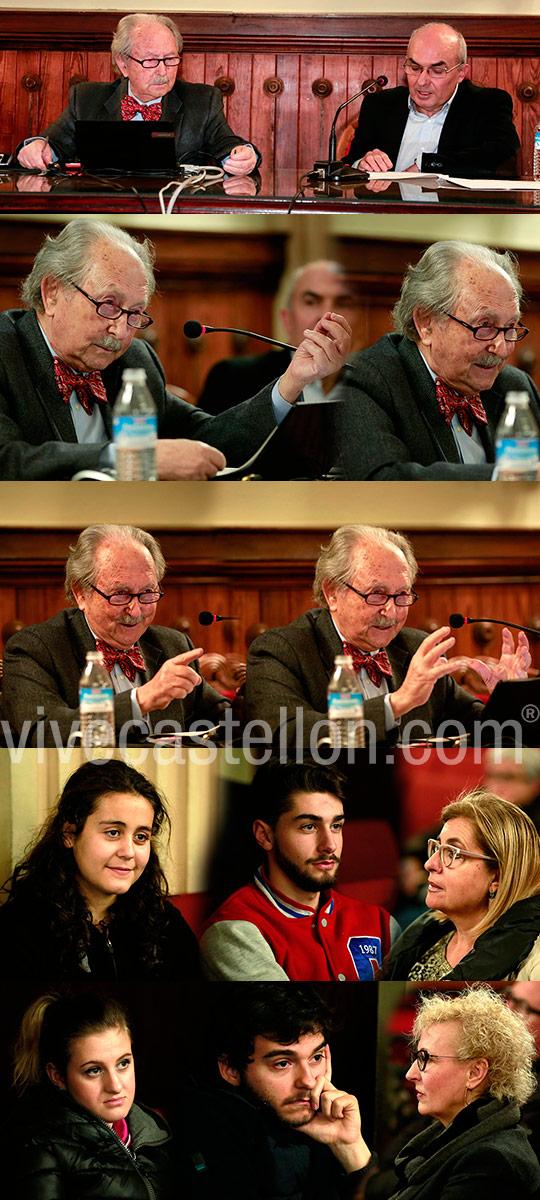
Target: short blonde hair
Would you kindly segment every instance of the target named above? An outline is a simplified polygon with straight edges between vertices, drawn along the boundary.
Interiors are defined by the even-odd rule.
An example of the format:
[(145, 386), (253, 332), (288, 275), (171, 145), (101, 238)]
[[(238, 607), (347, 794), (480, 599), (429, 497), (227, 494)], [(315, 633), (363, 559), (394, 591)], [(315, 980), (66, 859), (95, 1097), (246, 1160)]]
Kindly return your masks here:
[(417, 1044), (421, 1034), (428, 1026), (457, 1022), (462, 1028), (458, 1055), (463, 1060), (486, 1058), (489, 1064), (486, 1091), (499, 1100), (508, 1099), (522, 1106), (535, 1091), (536, 1081), (532, 1068), (535, 1052), (534, 1040), (523, 1019), (509, 1008), (504, 999), (488, 986), (472, 986), (455, 997), (435, 990), (423, 995), (413, 1028), (413, 1041)]
[(480, 936), (517, 902), (540, 893), (540, 837), (532, 821), (522, 809), (490, 792), (479, 789), (461, 796), (444, 808), (441, 815), (443, 822), (457, 818), (466, 819), (472, 824), (480, 852), (487, 855), (496, 861), (499, 871), (499, 880), (496, 896), (490, 903), (485, 916), (473, 930), (475, 938)]

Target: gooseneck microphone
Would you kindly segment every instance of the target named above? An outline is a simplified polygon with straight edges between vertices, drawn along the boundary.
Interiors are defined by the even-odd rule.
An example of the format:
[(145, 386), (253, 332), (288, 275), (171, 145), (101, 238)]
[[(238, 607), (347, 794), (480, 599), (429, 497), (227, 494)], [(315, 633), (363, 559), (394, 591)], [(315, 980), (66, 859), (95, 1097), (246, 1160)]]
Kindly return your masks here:
[(203, 626), (208, 626), (219, 621), (230, 620), (239, 620), (240, 618), (215, 614), (209, 611), (203, 611), (199, 613), (198, 621)]
[(482, 622), (498, 624), (530, 634), (534, 636), (538, 636), (540, 631), (527, 627), (509, 622), (496, 619), (489, 617), (475, 618), (467, 617), (459, 613), (454, 613), (449, 616), (449, 624), (451, 628), (458, 629), (469, 624)]
[(376, 87), (383, 88), (388, 82), (388, 78), (383, 74), (374, 79), (370, 80), (368, 84), (355, 94), (341, 104), (337, 109), (333, 119), (329, 137), (328, 160), (315, 161), (314, 168), (318, 181), (321, 177), (327, 180), (338, 183), (342, 175), (347, 174), (357, 175), (359, 181), (368, 178), (369, 172), (353, 169), (336, 158), (337, 151), (336, 132), (336, 125), (338, 117), (342, 110), (351, 103)]
[(186, 337), (194, 339), (211, 332), (228, 332), (253, 338), (294, 352), (297, 347), (260, 334), (245, 330), (228, 327), (213, 327), (209, 325), (204, 325), (194, 320), (190, 320), (184, 323), (183, 331)]

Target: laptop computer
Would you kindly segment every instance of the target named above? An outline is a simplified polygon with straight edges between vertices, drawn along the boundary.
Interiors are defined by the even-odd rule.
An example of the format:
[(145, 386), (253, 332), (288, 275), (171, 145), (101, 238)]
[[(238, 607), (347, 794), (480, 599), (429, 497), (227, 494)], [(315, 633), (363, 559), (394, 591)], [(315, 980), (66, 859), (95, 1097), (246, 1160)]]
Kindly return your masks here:
[(75, 126), (75, 139), (79, 158), (85, 170), (99, 174), (123, 174), (175, 176), (177, 167), (174, 128), (172, 122), (160, 121), (76, 121)]

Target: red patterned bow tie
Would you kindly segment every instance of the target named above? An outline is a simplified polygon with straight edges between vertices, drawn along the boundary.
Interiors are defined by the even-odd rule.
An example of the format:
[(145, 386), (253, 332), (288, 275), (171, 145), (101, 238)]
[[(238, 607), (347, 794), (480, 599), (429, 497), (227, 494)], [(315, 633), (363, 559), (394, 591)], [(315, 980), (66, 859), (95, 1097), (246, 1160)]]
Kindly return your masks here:
[(138, 646), (136, 645), (129, 649), (124, 650), (118, 649), (109, 645), (100, 639), (96, 639), (96, 649), (102, 653), (105, 666), (109, 674), (110, 674), (114, 666), (118, 663), (125, 676), (132, 682), (134, 682), (137, 671), (144, 673), (146, 668), (142, 654)]
[(69, 402), (72, 392), (75, 391), (80, 404), (88, 414), (92, 414), (95, 399), (107, 404), (107, 395), (100, 371), (94, 371), (87, 374), (77, 373), (58, 357), (54, 356), (53, 360), (54, 372), (58, 389), (65, 403)]
[(344, 653), (352, 657), (354, 670), (358, 674), (363, 667), (369, 678), (375, 686), (380, 687), (383, 674), (388, 676), (392, 676), (392, 669), (386, 651), (380, 648), (375, 655), (366, 653), (346, 642), (343, 642)]
[(457, 412), (458, 420), (465, 431), (470, 437), (474, 420), (481, 424), (487, 424), (487, 418), (479, 393), (470, 396), (462, 394), (448, 385), (441, 378), (436, 378), (436, 390), (439, 409), (447, 424), (451, 423), (453, 415)]
[(131, 121), (139, 112), (144, 121), (158, 121), (162, 115), (162, 102), (160, 101), (150, 104), (145, 105), (140, 102), (133, 96), (128, 93), (121, 101), (122, 117), (123, 121)]

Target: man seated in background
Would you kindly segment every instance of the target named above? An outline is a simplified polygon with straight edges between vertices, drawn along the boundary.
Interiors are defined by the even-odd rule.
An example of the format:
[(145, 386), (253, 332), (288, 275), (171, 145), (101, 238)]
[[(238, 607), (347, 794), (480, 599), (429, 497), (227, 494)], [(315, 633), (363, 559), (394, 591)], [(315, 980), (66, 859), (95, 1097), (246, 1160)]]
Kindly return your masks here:
[(55, 236), (46, 238), (21, 289), (27, 308), (0, 313), (0, 479), (69, 479), (81, 469), (114, 469), (115, 449), (112, 440), (112, 407), (120, 390), (124, 368), (142, 368), (157, 411), (156, 471), (159, 479), (212, 479), (225, 465), (227, 454), (239, 465), (256, 452), (267, 436), (289, 415), (304, 386), (320, 375), (333, 374), (345, 363), (350, 344), (349, 327), (344, 317), (328, 314), (305, 337), (280, 378), (252, 399), (214, 418), (167, 391), (162, 365), (149, 345), (134, 337), (136, 330), (153, 324), (146, 309), (155, 288), (154, 248), (148, 240), (141, 242), (113, 223), (76, 218)]
[(111, 83), (80, 82), (70, 89), (68, 107), (42, 134), (17, 148), (17, 158), (22, 167), (45, 170), (55, 159), (77, 161), (76, 121), (103, 121), (160, 120), (173, 123), (177, 158), (189, 162), (201, 155), (217, 160), (228, 174), (240, 176), (251, 173), (260, 161), (260, 155), (255, 148), (233, 133), (225, 119), (221, 93), (215, 87), (176, 80), (181, 59), (182, 37), (174, 21), (166, 15), (137, 13), (123, 17), (118, 24), (111, 47), (113, 66), (121, 77)]
[(467, 48), (463, 35), (445, 23), (429, 23), (414, 30), (409, 41), (404, 68), (408, 85), (366, 95), (361, 105), (357, 128), (345, 161), (371, 172), (427, 172), (474, 177), (516, 173), (515, 156), (521, 145), (512, 118), (512, 99), (503, 89), (478, 87), (468, 79)]
[(214, 980), (375, 980), (392, 938), (400, 929), (384, 909), (346, 896), (335, 890), (342, 851), (344, 812), (344, 779), (330, 768), (318, 766), (282, 765), (275, 761), (260, 768), (253, 781), (254, 836), (264, 856), (264, 865), (255, 873), (254, 881), (231, 895), (212, 916), (201, 940), (202, 966), (207, 977)]
[(540, 749), (529, 747), (517, 749), (502, 748), (497, 751), (487, 750), (483, 758), (484, 774), (483, 786), (497, 795), (524, 809), (540, 833)]
[[(299, 404), (262, 458), (262, 470), (267, 478), (281, 479), (328, 474), (333, 466), (333, 411), (324, 409), (324, 401), (336, 399), (336, 386), (341, 374), (337, 372), (304, 388), (304, 400), (312, 401), (309, 405)], [(357, 289), (348, 278), (344, 264), (326, 260), (315, 260), (293, 271), (286, 287), (284, 306), (279, 314), (288, 339), (295, 348), (303, 340), (305, 328), (313, 329), (325, 312), (330, 311), (346, 316), (352, 330), (353, 348), (358, 349), (363, 311)], [(210, 370), (198, 401), (199, 408), (212, 414), (218, 414), (254, 395), (288, 367), (293, 353), (285, 349), (275, 349), (263, 353), (236, 357), (218, 362)]]
[(327, 547), (322, 547), (315, 571), (314, 598), (319, 606), (299, 616), (287, 626), (270, 629), (252, 642), (248, 655), (245, 703), (246, 719), (268, 722), (276, 746), (307, 747), (327, 734), (327, 690), (337, 655), (351, 655), (363, 695), (366, 738), (383, 744), (414, 740), (435, 734), (442, 724), (446, 735), (470, 732), (485, 707), (451, 679), (452, 672), (466, 662), (475, 667), (490, 693), (499, 680), (525, 678), (531, 661), (526, 634), (519, 632), (516, 650), (510, 630), (503, 629), (501, 657), (491, 668), (478, 659), (446, 658), (456, 641), (448, 625), (427, 634), (405, 627), (409, 613), (418, 597), (413, 588), (418, 568), (411, 543), (400, 533), (365, 524), (338, 528)]

